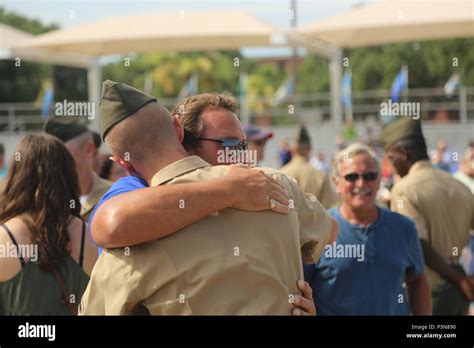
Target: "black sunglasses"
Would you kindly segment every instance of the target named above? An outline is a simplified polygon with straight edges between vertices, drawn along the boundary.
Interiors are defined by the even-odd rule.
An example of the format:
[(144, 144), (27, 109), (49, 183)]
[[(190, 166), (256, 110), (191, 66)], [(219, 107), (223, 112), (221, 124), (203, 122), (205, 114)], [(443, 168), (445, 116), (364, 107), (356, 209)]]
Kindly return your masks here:
[(231, 149), (240, 150), (247, 150), (248, 148), (248, 143), (246, 140), (242, 141), (236, 138), (226, 138), (219, 140), (219, 139), (199, 138), (197, 139), (200, 140), (204, 140), (217, 142), (221, 143), (222, 147)]
[(378, 173), (374, 172), (368, 172), (366, 173), (361, 174), (355, 173), (350, 173), (343, 176), (345, 180), (349, 182), (353, 182), (357, 181), (359, 177), (362, 177), (364, 181), (373, 181), (377, 179), (378, 177)]

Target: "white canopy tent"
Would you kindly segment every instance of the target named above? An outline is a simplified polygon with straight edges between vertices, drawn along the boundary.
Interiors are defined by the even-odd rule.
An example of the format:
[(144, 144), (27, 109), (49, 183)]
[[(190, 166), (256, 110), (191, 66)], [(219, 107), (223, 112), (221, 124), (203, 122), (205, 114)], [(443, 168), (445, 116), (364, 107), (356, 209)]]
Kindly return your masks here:
[(22, 60), (51, 64), (76, 67), (81, 68), (88, 69), (89, 97), (91, 99), (100, 92), (94, 80), (100, 79), (100, 70), (94, 57), (82, 55), (66, 53), (62, 53), (52, 54), (47, 50), (39, 48), (22, 48), (25, 43), (30, 42), (36, 38), (36, 36), (9, 26), (0, 22), (0, 59), (10, 59), (14, 60), (18, 58)]
[(0, 59), (13, 59), (17, 57), (26, 60), (45, 63), (78, 67), (84, 68), (88, 68), (94, 61), (93, 57), (82, 55), (64, 53), (52, 55), (46, 50), (38, 48), (32, 49), (22, 49), (21, 46), (28, 42), (34, 41), (35, 36), (29, 33), (17, 29), (2, 23), (0, 23)]
[(168, 14), (150, 14), (112, 17), (79, 26), (52, 32), (39, 36), (27, 43), (27, 47), (44, 48), (56, 53), (68, 53), (98, 56), (118, 54), (126, 54), (130, 52), (143, 53), (155, 51), (212, 50), (223, 49), (221, 50), (239, 49), (244, 46), (267, 46), (273, 44), (273, 36), (278, 34), (278, 29), (242, 12), (237, 11), (212, 11), (210, 12), (187, 12)]
[[(171, 14), (152, 14), (112, 17), (75, 27), (55, 31), (38, 36), (21, 44), (21, 50), (45, 50), (51, 54), (86, 55), (98, 58), (102, 56), (109, 55), (163, 51), (222, 50), (230, 50), (253, 46), (269, 46), (282, 45), (286, 43), (285, 39), (278, 29), (251, 16), (239, 11), (212, 11), (210, 12), (179, 12)], [(101, 80), (100, 67), (97, 63), (89, 67), (89, 80), (90, 100), (98, 104), (100, 100)], [(93, 122), (92, 128), (99, 128), (99, 123), (97, 119)]]
[(298, 28), (297, 33), (308, 39), (317, 39), (339, 47), (349, 48), (371, 46), (392, 43), (455, 38), (474, 37), (474, 0), (383, 0), (360, 7), (342, 14), (312, 23)]
[(34, 35), (28, 33), (12, 27), (2, 23), (0, 23), (0, 51), (2, 57), (9, 57), (10, 49), (19, 43), (26, 41), (34, 37)]

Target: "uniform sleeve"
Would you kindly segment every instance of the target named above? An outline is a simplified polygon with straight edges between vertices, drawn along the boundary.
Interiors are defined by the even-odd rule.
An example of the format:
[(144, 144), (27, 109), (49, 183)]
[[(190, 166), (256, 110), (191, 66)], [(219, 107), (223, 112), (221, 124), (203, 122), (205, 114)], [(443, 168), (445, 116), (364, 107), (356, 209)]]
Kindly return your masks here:
[(391, 210), (398, 213), (408, 217), (415, 222), (417, 232), (420, 239), (428, 240), (429, 238), (428, 230), (426, 221), (413, 199), (409, 195), (399, 191), (395, 187), (392, 193), (391, 204)]
[(423, 254), (420, 241), (418, 237), (418, 233), (417, 233), (415, 225), (410, 221), (410, 226), (408, 229), (408, 253), (409, 261), (410, 265), (408, 271), (408, 275), (416, 277), (422, 274), (425, 270)]
[(99, 258), (94, 268), (88, 285), (84, 294), (83, 294), (79, 308), (79, 315), (128, 315), (133, 314), (133, 311), (139, 301), (135, 294), (132, 286), (131, 271), (129, 266), (119, 257), (118, 253), (124, 253), (124, 249), (104, 250)]
[(294, 181), (281, 173), (278, 180), (292, 193), (293, 205), (297, 212), (299, 220), (300, 235), (301, 251), (304, 264), (317, 263), (331, 234), (332, 226), (332, 219), (325, 209), (314, 195), (302, 192)]

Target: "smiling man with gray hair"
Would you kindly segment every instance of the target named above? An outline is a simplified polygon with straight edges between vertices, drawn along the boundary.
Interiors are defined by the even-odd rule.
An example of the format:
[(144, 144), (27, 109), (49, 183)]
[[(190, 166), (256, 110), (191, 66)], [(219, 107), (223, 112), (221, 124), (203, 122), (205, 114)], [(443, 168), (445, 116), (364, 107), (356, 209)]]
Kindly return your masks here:
[(336, 155), (333, 166), (333, 178), (337, 192), (341, 198), (341, 205), (328, 211), (339, 222), (339, 233), (336, 243), (326, 246), (320, 261), (313, 265), (305, 266), (305, 277), (312, 287), (317, 311), (321, 315), (407, 315), (411, 312), (415, 315), (431, 315), (431, 302), (430, 289), (425, 272), (422, 253), (415, 226), (411, 220), (398, 214), (377, 206), (375, 200), (380, 181), (380, 165), (374, 152), (366, 145), (355, 143), (344, 149)]

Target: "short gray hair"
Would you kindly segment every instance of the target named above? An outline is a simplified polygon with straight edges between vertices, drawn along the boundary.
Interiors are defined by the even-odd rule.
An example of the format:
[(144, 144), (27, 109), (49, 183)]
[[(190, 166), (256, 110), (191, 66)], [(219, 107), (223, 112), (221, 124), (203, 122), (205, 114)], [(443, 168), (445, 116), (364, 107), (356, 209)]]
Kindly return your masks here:
[(350, 159), (359, 154), (365, 154), (369, 156), (373, 161), (375, 169), (378, 174), (380, 170), (380, 164), (376, 154), (371, 148), (364, 144), (360, 143), (353, 143), (344, 149), (340, 150), (336, 155), (333, 161), (332, 166), (333, 175), (337, 177), (339, 174), (339, 165), (342, 161)]

